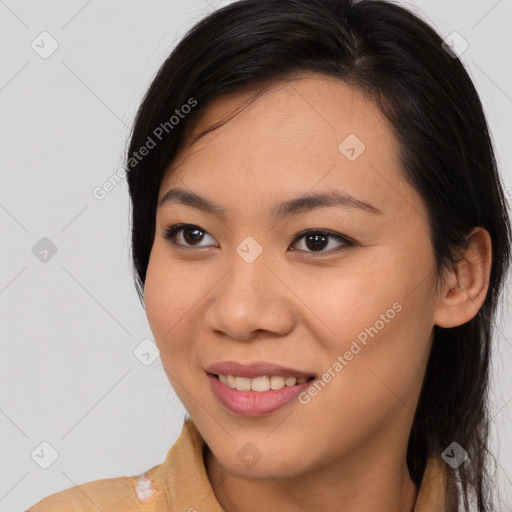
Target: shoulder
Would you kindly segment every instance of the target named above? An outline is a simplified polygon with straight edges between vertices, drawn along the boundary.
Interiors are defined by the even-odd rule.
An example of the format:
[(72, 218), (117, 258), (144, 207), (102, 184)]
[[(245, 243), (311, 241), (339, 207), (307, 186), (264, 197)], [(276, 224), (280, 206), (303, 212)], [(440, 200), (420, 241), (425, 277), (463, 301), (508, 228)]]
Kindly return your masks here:
[(201, 496), (202, 503), (206, 503), (210, 510), (221, 511), (221, 507), (216, 500), (208, 478), (203, 458), (204, 440), (191, 420), (187, 420), (178, 439), (170, 449), (164, 461), (139, 475), (97, 480), (74, 486), (45, 498), (30, 508), (25, 512), (127, 512), (131, 510), (150, 512), (186, 511), (192, 509), (189, 504), (196, 501)]
[(101, 479), (74, 486), (45, 498), (30, 508), (25, 512), (99, 512), (126, 512), (131, 505), (135, 511), (143, 509), (148, 512), (153, 512), (166, 510), (167, 500), (164, 482), (162, 478), (162, 471), (163, 465), (161, 464), (140, 475), (135, 476)]

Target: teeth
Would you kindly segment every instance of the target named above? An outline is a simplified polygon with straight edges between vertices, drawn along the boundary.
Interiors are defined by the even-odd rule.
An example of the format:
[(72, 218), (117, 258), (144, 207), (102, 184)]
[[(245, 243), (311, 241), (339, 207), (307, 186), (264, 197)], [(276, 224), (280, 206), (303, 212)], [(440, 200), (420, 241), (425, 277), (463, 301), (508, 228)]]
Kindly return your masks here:
[(269, 377), (265, 376), (261, 376), (263, 377), (260, 377), (249, 379), (250, 381), (251, 390), (256, 391), (268, 391), (270, 388), (270, 381)]
[(284, 387), (285, 385), (285, 378), (280, 376), (272, 376), (270, 379), (270, 385), (271, 389), (280, 389)]
[(251, 389), (251, 378), (237, 377), (236, 378), (235, 386), (237, 390), (248, 391), (252, 390)]
[(223, 375), (219, 374), (218, 377), (221, 382), (234, 389), (245, 391), (252, 391), (263, 392), (271, 389), (276, 390), (281, 389), (286, 386), (293, 386), (307, 381), (307, 378), (298, 379), (294, 377), (272, 376), (262, 376), (253, 378), (249, 378), (230, 375)]

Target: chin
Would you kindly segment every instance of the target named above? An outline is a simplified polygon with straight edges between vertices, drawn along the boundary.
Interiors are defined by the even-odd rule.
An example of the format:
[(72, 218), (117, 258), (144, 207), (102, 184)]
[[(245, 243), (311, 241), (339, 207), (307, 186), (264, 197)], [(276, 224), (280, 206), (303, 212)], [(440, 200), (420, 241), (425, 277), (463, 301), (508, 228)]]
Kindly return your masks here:
[(283, 479), (294, 478), (307, 471), (307, 467), (297, 466), (297, 457), (292, 453), (288, 455), (282, 453), (277, 456), (268, 457), (262, 454), (261, 458), (256, 462), (252, 464), (241, 461), (236, 457), (227, 459), (224, 457), (219, 459), (219, 461), (225, 469), (234, 475), (241, 478), (253, 480), (260, 480), (273, 478), (276, 479)]

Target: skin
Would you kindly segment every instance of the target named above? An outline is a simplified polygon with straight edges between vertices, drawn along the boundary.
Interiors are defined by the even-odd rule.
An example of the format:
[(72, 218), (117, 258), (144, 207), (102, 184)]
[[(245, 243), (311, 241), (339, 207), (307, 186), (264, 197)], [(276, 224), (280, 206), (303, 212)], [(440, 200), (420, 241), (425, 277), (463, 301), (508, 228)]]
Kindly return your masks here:
[[(412, 512), (418, 491), (410, 477), (406, 462), (407, 444), (431, 346), (433, 326), (452, 327), (469, 321), (478, 311), (487, 292), (491, 253), (489, 234), (481, 228), (475, 229), (472, 246), (456, 272), (445, 272), (439, 293), (435, 293), (436, 277), (424, 203), (420, 195), (403, 180), (397, 155), (398, 147), (391, 125), (363, 94), (340, 81), (313, 74), (278, 83), (223, 126), (181, 150), (162, 180), (159, 198), (172, 187), (183, 187), (221, 205), (228, 211), (225, 219), (178, 202), (157, 209), (155, 236), (146, 277), (145, 298), (147, 316), (171, 384), (209, 446), (204, 462), (217, 499), (226, 512), (266, 510), (311, 511), (377, 512)], [(306, 406), (295, 400), (270, 415), (246, 418), (225, 410), (212, 392), (204, 368), (217, 361), (267, 361), (321, 376), (366, 328), (372, 326), (397, 302), (403, 307)], [(298, 213), (277, 222), (268, 214), (274, 203), (336, 189), (362, 199), (382, 211), (379, 215), (354, 208), (325, 207)], [(244, 104), (251, 97), (249, 93), (224, 97), (209, 105), (194, 132), (199, 133)], [(293, 243), (296, 234), (307, 229), (326, 229), (354, 240), (353, 247), (329, 237), (319, 251), (303, 237)], [(196, 241), (181, 230), (174, 238), (176, 245), (164, 237), (166, 228), (180, 222), (199, 226), (205, 235)], [(253, 263), (247, 263), (235, 250), (248, 235), (254, 238), (264, 251)], [(350, 134), (356, 134), (367, 148), (352, 162), (337, 147)], [(248, 468), (236, 455), (250, 441), (262, 455), (257, 463)]]

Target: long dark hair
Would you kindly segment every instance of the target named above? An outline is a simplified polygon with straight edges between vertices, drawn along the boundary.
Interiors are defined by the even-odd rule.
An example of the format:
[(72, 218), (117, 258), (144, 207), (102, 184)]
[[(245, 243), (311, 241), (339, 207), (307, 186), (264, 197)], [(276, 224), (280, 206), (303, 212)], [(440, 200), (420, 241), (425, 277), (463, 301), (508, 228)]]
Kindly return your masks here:
[[(488, 393), (492, 335), (498, 301), (510, 262), (511, 248), (510, 210), (506, 202), (482, 105), (472, 82), (459, 58), (444, 47), (442, 39), (432, 28), (407, 9), (385, 0), (241, 0), (210, 14), (191, 29), (162, 64), (138, 110), (126, 156), (129, 189), (132, 203), (132, 254), (136, 287), (142, 304), (145, 277), (154, 236), (157, 199), (163, 173), (189, 138), (197, 121), (211, 101), (227, 93), (252, 91), (261, 93), (265, 87), (303, 73), (317, 73), (336, 78), (360, 90), (375, 102), (391, 123), (399, 144), (399, 156), (404, 177), (421, 195), (427, 207), (438, 281), (444, 268), (455, 268), (460, 250), (466, 247), (468, 232), (480, 225), (491, 234), (493, 257), (488, 294), (476, 317), (462, 326), (446, 329), (435, 326), (433, 345), (408, 444), (407, 461), (412, 480), (420, 485), (428, 457), (440, 453), (455, 440), (468, 452), (468, 459), (449, 477), (447, 493), (452, 511), (460, 503), (466, 511), (473, 502), (478, 512), (492, 511), (491, 476), (488, 470)], [(221, 127), (229, 118), (205, 131)]]

